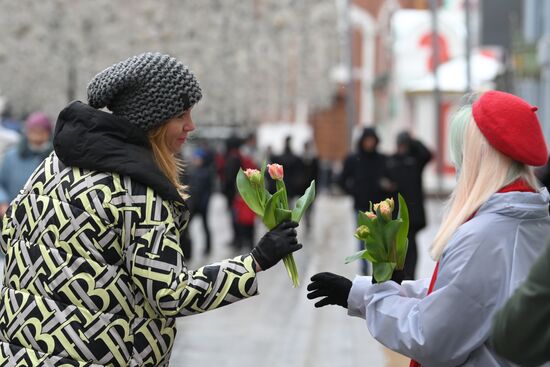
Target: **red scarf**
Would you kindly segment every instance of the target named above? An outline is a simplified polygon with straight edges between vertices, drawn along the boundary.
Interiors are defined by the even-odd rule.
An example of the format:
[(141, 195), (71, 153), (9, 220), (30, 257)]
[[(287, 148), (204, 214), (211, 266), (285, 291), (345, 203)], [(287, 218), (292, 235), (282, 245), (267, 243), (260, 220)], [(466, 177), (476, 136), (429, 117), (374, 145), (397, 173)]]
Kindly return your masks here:
[[(520, 192), (535, 192), (535, 190), (530, 186), (522, 179), (518, 179), (512, 183), (500, 189), (497, 193)], [(427, 293), (427, 295), (431, 294), (433, 290), (437, 277), (438, 270), (439, 266), (439, 262), (437, 262), (433, 272), (430, 284)], [(415, 360), (411, 360), (409, 367), (421, 367), (420, 363), (416, 362)], [(466, 221), (468, 221), (474, 217), (476, 213), (475, 213)]]

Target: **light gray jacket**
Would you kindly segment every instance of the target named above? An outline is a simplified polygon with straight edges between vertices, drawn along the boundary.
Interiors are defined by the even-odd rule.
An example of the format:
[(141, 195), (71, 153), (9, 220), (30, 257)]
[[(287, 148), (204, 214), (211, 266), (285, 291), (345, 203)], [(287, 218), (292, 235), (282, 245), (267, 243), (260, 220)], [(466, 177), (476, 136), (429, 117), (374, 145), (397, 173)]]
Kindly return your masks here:
[(502, 306), (516, 288), (526, 277), (532, 265), (543, 249), (550, 232), (550, 218), (548, 212), (549, 193), (545, 188), (538, 193), (513, 192), (495, 194), (480, 208), (472, 219), (459, 227), (450, 240), (440, 260), (439, 271), (433, 293), (426, 297), (430, 279), (403, 282), (401, 286), (393, 281), (372, 285), (370, 277), (355, 277), (348, 301), (348, 315), (366, 318), (368, 328), (374, 337), (389, 348), (418, 361), (423, 367), (446, 366), (468, 366), (485, 367), (514, 365), (496, 355), (488, 343), (492, 317), (496, 310)]

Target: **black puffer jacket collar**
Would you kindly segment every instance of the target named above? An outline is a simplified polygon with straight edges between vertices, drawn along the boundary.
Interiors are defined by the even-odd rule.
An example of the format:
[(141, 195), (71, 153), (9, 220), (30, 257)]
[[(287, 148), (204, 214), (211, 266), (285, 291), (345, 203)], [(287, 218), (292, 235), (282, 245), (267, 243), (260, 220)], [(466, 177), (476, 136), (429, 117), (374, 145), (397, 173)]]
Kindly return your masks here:
[(184, 202), (174, 186), (160, 170), (154, 160), (150, 145), (145, 132), (134, 126), (124, 119), (93, 108), (79, 101), (74, 101), (60, 112), (56, 125), (53, 143), (55, 152), (61, 161), (66, 165), (105, 172), (114, 172), (132, 179), (151, 188), (158, 194), (166, 200)]

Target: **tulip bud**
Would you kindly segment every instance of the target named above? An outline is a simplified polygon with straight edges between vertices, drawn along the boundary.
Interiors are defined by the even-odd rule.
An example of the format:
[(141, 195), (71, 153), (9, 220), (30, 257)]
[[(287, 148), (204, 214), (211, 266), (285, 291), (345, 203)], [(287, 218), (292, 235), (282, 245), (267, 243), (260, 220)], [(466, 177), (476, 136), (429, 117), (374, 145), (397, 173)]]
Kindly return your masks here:
[(380, 203), (380, 213), (384, 219), (389, 220), (391, 220), (392, 214), (392, 212), (389, 204), (385, 201), (384, 201)]
[(366, 212), (365, 213), (368, 218), (372, 220), (377, 219), (377, 215), (375, 213), (368, 211)]
[(370, 232), (368, 227), (364, 225), (362, 225), (356, 229), (355, 237), (359, 239), (366, 239)]
[(244, 173), (252, 184), (254, 184), (259, 185), (261, 182), (261, 173), (259, 170), (255, 169), (248, 169), (244, 171)]
[(393, 198), (390, 198), (385, 200), (388, 204), (390, 208), (391, 212), (392, 210), (392, 213), (395, 207), (394, 200)]
[(283, 180), (284, 174), (284, 170), (282, 165), (278, 164), (269, 164), (268, 167), (268, 171), (271, 178), (275, 180)]
[(373, 212), (376, 213), (378, 210), (380, 203), (375, 203), (377, 204), (374, 204), (373, 208)]

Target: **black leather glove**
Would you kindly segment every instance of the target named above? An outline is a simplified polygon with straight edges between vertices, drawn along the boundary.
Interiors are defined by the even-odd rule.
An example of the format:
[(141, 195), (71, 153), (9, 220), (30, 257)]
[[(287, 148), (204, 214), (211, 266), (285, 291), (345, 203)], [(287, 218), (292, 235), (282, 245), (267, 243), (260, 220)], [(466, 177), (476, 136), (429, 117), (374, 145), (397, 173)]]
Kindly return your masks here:
[[(409, 279), (406, 275), (404, 271), (405, 270), (395, 270), (393, 273), (391, 278), (389, 279), (399, 284), (401, 284), (403, 280)], [(373, 283), (371, 284), (376, 284), (378, 283), (374, 277), (373, 275), (371, 282)]]
[(352, 281), (339, 275), (328, 272), (322, 272), (324, 273), (319, 273), (311, 277), (311, 282), (306, 289), (311, 292), (307, 294), (307, 299), (313, 299), (321, 297), (326, 297), (316, 303), (315, 302), (315, 307), (319, 308), (330, 304), (337, 305), (347, 308), (348, 306), (347, 300), (352, 286)]
[(290, 221), (284, 221), (264, 235), (257, 245), (252, 249), (251, 253), (256, 262), (262, 270), (266, 270), (273, 266), (287, 255), (302, 248), (302, 245), (297, 243), (297, 233), (295, 229), (298, 225), (298, 223)]

